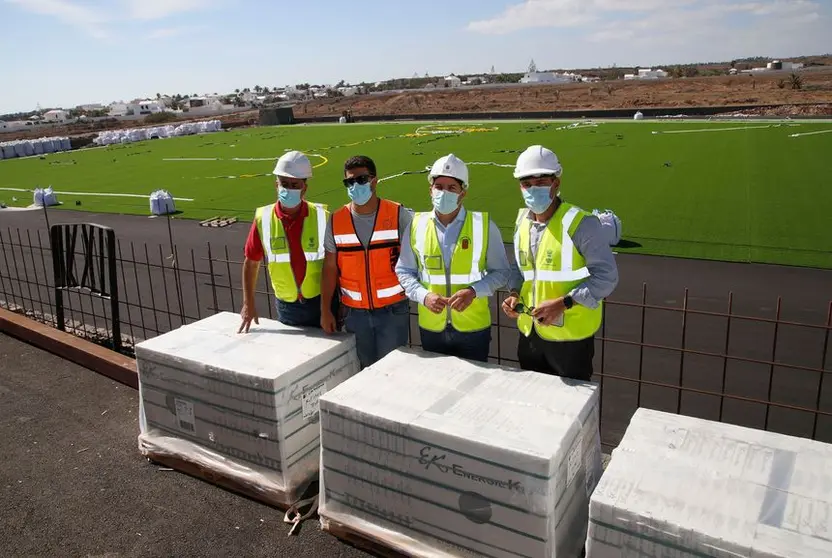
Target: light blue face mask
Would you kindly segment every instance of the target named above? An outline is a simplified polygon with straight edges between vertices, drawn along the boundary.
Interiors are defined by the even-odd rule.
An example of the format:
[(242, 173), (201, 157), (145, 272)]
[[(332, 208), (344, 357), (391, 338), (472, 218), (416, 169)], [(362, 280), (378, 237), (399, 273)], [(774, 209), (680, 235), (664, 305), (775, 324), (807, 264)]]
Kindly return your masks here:
[(533, 213), (538, 214), (544, 213), (551, 205), (554, 200), (553, 199), (550, 194), (551, 190), (551, 186), (533, 186), (531, 187), (522, 189), (522, 194), (526, 205)]
[(372, 195), (371, 185), (368, 183), (366, 184), (353, 184), (347, 188), (348, 194), (351, 200), (357, 205), (361, 206), (366, 204), (370, 199)]
[(282, 206), (288, 209), (292, 209), (298, 206), (301, 202), (301, 190), (289, 189), (279, 186), (278, 189), (278, 198)]
[(448, 191), (432, 189), (431, 192), (433, 206), (437, 213), (445, 215), (452, 213), (458, 208), (460, 194)]

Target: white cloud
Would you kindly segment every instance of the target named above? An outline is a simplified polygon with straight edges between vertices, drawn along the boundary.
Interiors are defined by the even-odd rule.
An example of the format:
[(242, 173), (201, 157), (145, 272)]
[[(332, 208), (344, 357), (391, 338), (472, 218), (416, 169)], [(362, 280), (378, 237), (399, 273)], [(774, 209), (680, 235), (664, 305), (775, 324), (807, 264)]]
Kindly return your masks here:
[(209, 7), (210, 2), (206, 0), (124, 0), (125, 7), (128, 17), (139, 20), (156, 20), (183, 13), (203, 10)]
[[(731, 0), (527, 0), (508, 7), (503, 13), (491, 18), (473, 21), (468, 26), (468, 30), (484, 34), (501, 35), (532, 28), (593, 28), (592, 40), (602, 41), (632, 37), (639, 29), (656, 29), (657, 24), (668, 24), (672, 27), (681, 27), (675, 23), (684, 23), (689, 31), (696, 24), (719, 23), (720, 19), (732, 14), (764, 18), (789, 16), (801, 21), (818, 19), (819, 3), (808, 0), (762, 0), (746, 2)], [(620, 20), (624, 15), (628, 29), (617, 29), (623, 25)], [(631, 15), (639, 15), (637, 20)]]
[(68, 0), (5, 0), (8, 4), (13, 4), (26, 11), (37, 14), (56, 18), (83, 31), (94, 38), (103, 39), (110, 36), (103, 25), (107, 20), (107, 14), (103, 11)]

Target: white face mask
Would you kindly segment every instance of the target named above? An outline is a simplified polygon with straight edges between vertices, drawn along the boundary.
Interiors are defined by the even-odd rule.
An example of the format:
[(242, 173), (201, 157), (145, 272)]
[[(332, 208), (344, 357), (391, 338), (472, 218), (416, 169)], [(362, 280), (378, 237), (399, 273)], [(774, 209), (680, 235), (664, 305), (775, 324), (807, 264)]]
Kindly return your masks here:
[(444, 190), (431, 189), (433, 207), (438, 214), (446, 215), (452, 213), (459, 207), (459, 198), (460, 194)]

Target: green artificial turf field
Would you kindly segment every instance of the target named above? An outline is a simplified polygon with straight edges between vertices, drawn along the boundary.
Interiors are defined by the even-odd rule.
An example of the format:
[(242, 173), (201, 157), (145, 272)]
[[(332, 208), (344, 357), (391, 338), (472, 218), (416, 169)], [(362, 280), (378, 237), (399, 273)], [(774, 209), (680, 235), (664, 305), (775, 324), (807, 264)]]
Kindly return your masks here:
[[(367, 154), (375, 160), (382, 179), (407, 171), (422, 171), (441, 155), (453, 152), (470, 164), (471, 186), (465, 202), (470, 209), (488, 210), (502, 228), (505, 241), (510, 241), (514, 218), (522, 200), (511, 170), (519, 151), (537, 142), (554, 149), (564, 164), (563, 197), (588, 210), (610, 208), (622, 219), (625, 240), (620, 251), (724, 260), (764, 262), (832, 268), (832, 237), (828, 227), (832, 196), (828, 183), (832, 172), (832, 122), (692, 122), (670, 121), (614, 122), (508, 122), (423, 124), (419, 123), (320, 125), (257, 128), (120, 145), (0, 162), (0, 199), (10, 205), (29, 205), (34, 187), (52, 185), (64, 209), (149, 214), (148, 194), (159, 188), (172, 192), (183, 218), (202, 219), (223, 214), (250, 220), (255, 207), (274, 201), (275, 195), (272, 171), (275, 159), (287, 149), (300, 149), (311, 155), (316, 167), (307, 198), (336, 207), (348, 201), (341, 179), (343, 161), (353, 154)], [(430, 207), (426, 173), (392, 177), (379, 184), (380, 194), (418, 210)], [(142, 197), (86, 195), (102, 193), (136, 194)]]

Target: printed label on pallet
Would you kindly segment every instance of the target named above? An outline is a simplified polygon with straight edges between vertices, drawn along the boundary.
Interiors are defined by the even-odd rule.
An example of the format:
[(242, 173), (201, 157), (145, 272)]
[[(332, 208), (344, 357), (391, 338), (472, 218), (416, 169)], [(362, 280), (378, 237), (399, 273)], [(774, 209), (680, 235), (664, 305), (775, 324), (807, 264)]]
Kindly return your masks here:
[(327, 384), (323, 383), (303, 391), (302, 396), (302, 416), (304, 420), (309, 420), (315, 417), (319, 412), (319, 398), (327, 392), (326, 385)]
[(182, 399), (176, 398), (175, 403), (177, 426), (179, 429), (185, 432), (194, 433), (195, 431), (194, 407), (192, 403)]

